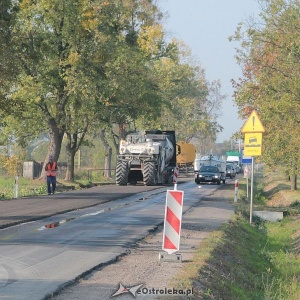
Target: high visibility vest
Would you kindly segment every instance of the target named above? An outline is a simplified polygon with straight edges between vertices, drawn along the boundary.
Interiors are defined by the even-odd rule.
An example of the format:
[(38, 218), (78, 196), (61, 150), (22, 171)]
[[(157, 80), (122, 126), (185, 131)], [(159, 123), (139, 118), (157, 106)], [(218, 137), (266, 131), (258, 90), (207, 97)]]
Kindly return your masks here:
[(46, 175), (49, 176), (55, 176), (57, 175), (56, 170), (57, 172), (57, 166), (56, 162), (53, 162), (52, 166), (52, 168), (50, 163), (47, 163), (46, 168)]

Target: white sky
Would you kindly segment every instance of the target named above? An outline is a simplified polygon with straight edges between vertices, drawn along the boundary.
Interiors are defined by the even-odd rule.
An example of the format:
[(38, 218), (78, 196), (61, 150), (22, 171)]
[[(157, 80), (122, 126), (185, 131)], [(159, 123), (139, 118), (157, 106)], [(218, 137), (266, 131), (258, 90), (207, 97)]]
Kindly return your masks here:
[(222, 142), (229, 139), (233, 133), (240, 130), (245, 121), (238, 118), (237, 109), (234, 104), (232, 95), (234, 91), (231, 84), (231, 79), (237, 80), (241, 75), (241, 69), (234, 58), (235, 52), (235, 47), (240, 46), (228, 40), (229, 36), (233, 35), (237, 27), (239, 22), (244, 21), (251, 17), (257, 18), (260, 11), (257, 0), (159, 0), (159, 5), (162, 10), (168, 13), (169, 17), (163, 24), (165, 29), (168, 33), (168, 38), (173, 37), (183, 40), (187, 46), (191, 49), (193, 56), (197, 58), (201, 66), (205, 69), (207, 81), (220, 80), (222, 85), (221, 94), (228, 96), (222, 105), (222, 115), (217, 122), (225, 128), (218, 136), (217, 142)]

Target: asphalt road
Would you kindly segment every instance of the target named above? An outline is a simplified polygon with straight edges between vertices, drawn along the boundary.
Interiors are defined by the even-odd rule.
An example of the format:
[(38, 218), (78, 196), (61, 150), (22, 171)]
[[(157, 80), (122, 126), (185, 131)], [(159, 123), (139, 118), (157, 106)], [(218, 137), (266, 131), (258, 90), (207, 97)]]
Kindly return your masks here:
[(115, 185), (101, 185), (86, 189), (75, 191), (64, 192), (51, 195), (28, 197), (4, 201), (0, 201), (0, 229), (10, 226), (26, 222), (38, 220), (57, 214), (94, 206), (121, 198), (128, 197), (141, 192), (145, 192), (161, 188), (161, 186), (145, 186), (141, 185), (131, 186), (124, 186), (120, 187)]
[[(174, 186), (164, 187), (127, 186), (123, 187), (111, 186), (99, 186), (85, 190), (68, 192), (49, 196), (26, 198), (0, 202), (1, 208), (0, 218), (2, 228), (0, 232), (0, 299), (7, 299), (22, 300), (26, 299), (37, 300), (43, 299), (54, 292), (62, 286), (98, 266), (113, 261), (135, 243), (141, 239), (163, 222), (164, 217), (166, 190)], [(178, 189), (184, 188), (184, 211), (193, 206), (201, 197), (209, 195), (217, 186), (210, 186), (202, 190), (198, 189), (193, 180), (189, 180), (178, 185)]]

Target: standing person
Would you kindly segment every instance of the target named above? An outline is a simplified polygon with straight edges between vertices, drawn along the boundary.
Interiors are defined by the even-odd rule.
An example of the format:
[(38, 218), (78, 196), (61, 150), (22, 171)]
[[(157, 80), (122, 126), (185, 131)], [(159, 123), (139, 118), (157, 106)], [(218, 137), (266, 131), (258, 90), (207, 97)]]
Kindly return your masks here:
[(49, 160), (45, 167), (46, 174), (47, 178), (47, 181), (48, 195), (54, 194), (56, 189), (56, 177), (58, 168), (57, 167), (57, 163), (53, 161), (53, 155), (49, 155)]

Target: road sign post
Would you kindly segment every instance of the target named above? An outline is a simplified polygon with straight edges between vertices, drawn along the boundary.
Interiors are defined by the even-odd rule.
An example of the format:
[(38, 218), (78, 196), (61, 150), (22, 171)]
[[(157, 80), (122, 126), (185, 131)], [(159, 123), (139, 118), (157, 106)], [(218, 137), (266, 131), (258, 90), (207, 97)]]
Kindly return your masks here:
[[(254, 109), (242, 128), (241, 132), (245, 134), (244, 137), (244, 154), (247, 156), (251, 156), (252, 159), (251, 164), (252, 165), (251, 170), (252, 170), (251, 175), (251, 181), (250, 204), (250, 225), (252, 222), (253, 196), (254, 169), (254, 156), (260, 156), (262, 151), (262, 134), (265, 130), (256, 111)], [(247, 197), (248, 195), (248, 175), (247, 177)]]
[(251, 178), (251, 187), (250, 196), (251, 194), (250, 201), (250, 221), (249, 219), (250, 224), (252, 223), (252, 219), (253, 207), (253, 190), (254, 174), (254, 158), (252, 161), (252, 165), (251, 169), (252, 167)]

